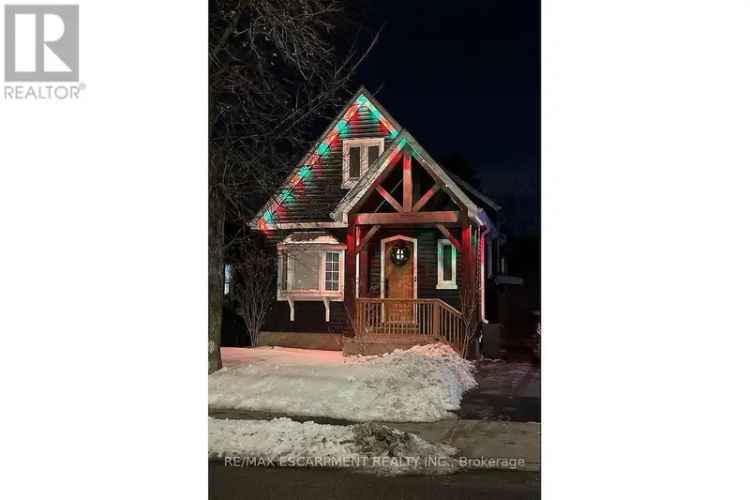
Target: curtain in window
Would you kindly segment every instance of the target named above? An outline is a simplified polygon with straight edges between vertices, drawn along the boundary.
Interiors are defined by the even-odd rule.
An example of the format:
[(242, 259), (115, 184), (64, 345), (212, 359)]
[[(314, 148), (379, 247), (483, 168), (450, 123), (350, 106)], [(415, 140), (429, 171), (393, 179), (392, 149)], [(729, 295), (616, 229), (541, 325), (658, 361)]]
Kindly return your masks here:
[(288, 256), (292, 260), (293, 274), (293, 278), (292, 289), (297, 290), (319, 290), (320, 252), (296, 252)]

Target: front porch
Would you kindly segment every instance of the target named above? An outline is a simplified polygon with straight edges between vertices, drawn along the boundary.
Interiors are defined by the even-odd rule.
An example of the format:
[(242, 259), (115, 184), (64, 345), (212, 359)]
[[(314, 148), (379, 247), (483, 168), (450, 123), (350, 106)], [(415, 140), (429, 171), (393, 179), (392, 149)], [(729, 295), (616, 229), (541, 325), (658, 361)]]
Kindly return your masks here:
[(461, 312), (440, 299), (357, 298), (356, 303), (355, 326), (355, 337), (359, 342), (377, 344), (382, 343), (403, 342), (409, 346), (440, 341), (448, 342), (458, 353), (463, 352), (464, 342), (464, 324)]
[(332, 216), (347, 223), (345, 308), (349, 317), (351, 339), (344, 342), (378, 350), (380, 344), (404, 344), (404, 349), (416, 344), (443, 341), (460, 353), (465, 352), (466, 332), (477, 327), (483, 315), (484, 299), (483, 252), (488, 225), (483, 213), (453, 182), (417, 144), (406, 141), (397, 141), (346, 196)]

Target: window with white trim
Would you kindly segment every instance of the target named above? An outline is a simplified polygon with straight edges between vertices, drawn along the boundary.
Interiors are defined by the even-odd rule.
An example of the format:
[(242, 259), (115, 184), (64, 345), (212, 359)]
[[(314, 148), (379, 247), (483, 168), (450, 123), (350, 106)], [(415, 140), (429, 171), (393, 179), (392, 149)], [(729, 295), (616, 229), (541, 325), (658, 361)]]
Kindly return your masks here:
[(231, 289), (232, 282), (233, 268), (231, 264), (224, 264), (224, 295), (228, 295), (230, 293)]
[(456, 270), (457, 252), (455, 248), (448, 239), (439, 239), (437, 246), (437, 257), (438, 265), (437, 282), (436, 289), (457, 289), (456, 274)]
[(364, 176), (371, 165), (374, 164), (382, 153), (384, 148), (384, 138), (369, 138), (343, 139), (343, 155), (342, 188), (351, 188), (356, 184), (360, 177)]
[(340, 252), (336, 252), (326, 251), (325, 256), (325, 291), (338, 291), (340, 281), (339, 277), (340, 269)]
[(277, 285), (277, 300), (320, 300), (324, 299), (343, 300), (344, 268), (344, 247), (340, 245), (311, 245), (281, 245), (279, 249)]

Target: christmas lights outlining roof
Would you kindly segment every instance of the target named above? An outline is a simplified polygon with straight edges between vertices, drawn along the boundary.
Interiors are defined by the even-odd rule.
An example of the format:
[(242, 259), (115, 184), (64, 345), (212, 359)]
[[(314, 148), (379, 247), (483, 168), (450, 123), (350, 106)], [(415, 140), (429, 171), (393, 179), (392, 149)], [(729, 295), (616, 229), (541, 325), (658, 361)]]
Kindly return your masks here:
[[(403, 128), (365, 88), (361, 87), (324, 132), (287, 178), (279, 189), (248, 224), (252, 227), (263, 231), (283, 228), (288, 229), (301, 229), (312, 226), (322, 228), (348, 227), (348, 212), (358, 203), (381, 174), (401, 153), (407, 146), (410, 152), (431, 175), (436, 182), (456, 204), (465, 208), (470, 219), (482, 225), (489, 226), (494, 230), (494, 226), (485, 212), (461, 188), (451, 174), (440, 166), (407, 130)], [(296, 222), (278, 223), (277, 214), (291, 200), (295, 200), (295, 192), (299, 185), (303, 186), (313, 177), (313, 170), (331, 151), (331, 145), (349, 130), (349, 123), (356, 117), (361, 109), (366, 109), (388, 132), (387, 137), (393, 141), (382, 153), (378, 159), (359, 180), (337, 203), (334, 210), (317, 222)]]
[(392, 139), (398, 135), (402, 128), (365, 88), (361, 87), (324, 132), (316, 142), (312, 149), (303, 158), (284, 182), (281, 187), (258, 212), (250, 222), (249, 226), (262, 230), (271, 229), (276, 221), (276, 214), (289, 201), (294, 199), (295, 191), (299, 185), (304, 183), (312, 177), (314, 167), (318, 165), (320, 160), (330, 153), (332, 144), (349, 129), (349, 124), (359, 113), (362, 108), (368, 110), (374, 118), (388, 130), (388, 137)]

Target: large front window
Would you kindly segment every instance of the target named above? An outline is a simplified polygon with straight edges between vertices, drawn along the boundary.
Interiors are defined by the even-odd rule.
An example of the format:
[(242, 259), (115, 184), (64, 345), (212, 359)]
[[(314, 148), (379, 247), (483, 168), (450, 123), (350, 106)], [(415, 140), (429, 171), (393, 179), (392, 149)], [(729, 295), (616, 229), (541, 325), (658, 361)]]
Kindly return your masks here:
[(340, 245), (279, 245), (278, 300), (319, 300), (324, 299), (339, 300), (343, 299), (343, 290), (344, 248)]
[(297, 251), (289, 254), (291, 267), (292, 285), (290, 289), (294, 291), (319, 291), (320, 261), (320, 253), (316, 251)]

